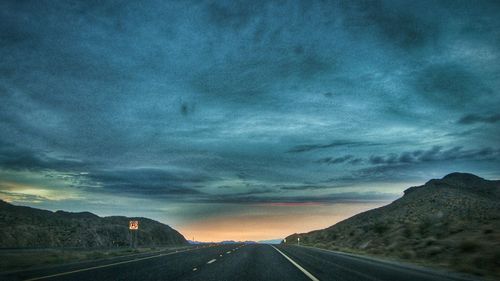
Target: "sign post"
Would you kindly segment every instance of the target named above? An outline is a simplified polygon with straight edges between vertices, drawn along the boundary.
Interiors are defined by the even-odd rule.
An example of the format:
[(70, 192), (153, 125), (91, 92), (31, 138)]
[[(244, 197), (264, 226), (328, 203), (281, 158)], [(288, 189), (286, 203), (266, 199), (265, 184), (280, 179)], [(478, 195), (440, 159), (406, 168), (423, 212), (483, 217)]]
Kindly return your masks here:
[(137, 234), (139, 227), (139, 221), (137, 220), (133, 220), (129, 221), (130, 242), (130, 247), (132, 248), (136, 248), (138, 243), (137, 242)]

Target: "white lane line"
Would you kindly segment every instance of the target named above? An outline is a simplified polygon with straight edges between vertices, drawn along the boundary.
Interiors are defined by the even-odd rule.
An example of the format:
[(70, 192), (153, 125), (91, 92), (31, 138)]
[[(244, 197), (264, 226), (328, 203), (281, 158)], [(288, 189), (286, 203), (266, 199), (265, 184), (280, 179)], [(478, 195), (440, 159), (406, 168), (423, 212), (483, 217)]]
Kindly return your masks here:
[(210, 264), (216, 261), (216, 259), (213, 259), (209, 261), (208, 260), (207, 264)]
[(193, 249), (186, 249), (188, 250), (184, 250), (177, 252), (172, 252), (164, 254), (160, 254), (158, 255), (141, 258), (119, 262), (98, 266), (86, 268), (81, 269), (72, 271), (65, 272), (49, 275), (40, 277), (36, 277), (28, 279), (23, 280), (26, 281), (32, 281), (45, 279), (55, 277), (71, 274), (81, 272), (97, 269), (109, 267), (117, 265), (131, 263), (144, 260), (162, 257), (165, 256), (180, 253), (195, 250)]
[(289, 257), (286, 255), (281, 251), (275, 247), (271, 245), (272, 247), (282, 255), (290, 262), (296, 267), (300, 270), (308, 277), (312, 280), (315, 281), (319, 281), (319, 279), (318, 279), (310, 273), (305, 269), (298, 264)]

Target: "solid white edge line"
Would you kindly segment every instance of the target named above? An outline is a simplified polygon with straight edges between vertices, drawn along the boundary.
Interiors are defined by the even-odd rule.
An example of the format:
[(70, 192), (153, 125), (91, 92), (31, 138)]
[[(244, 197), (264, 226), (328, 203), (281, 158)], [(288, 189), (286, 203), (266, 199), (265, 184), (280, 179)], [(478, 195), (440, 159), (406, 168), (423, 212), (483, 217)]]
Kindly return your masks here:
[(187, 250), (172, 252), (141, 258), (119, 262), (115, 263), (92, 267), (75, 270), (71, 271), (54, 274), (45, 276), (30, 278), (31, 279), (26, 279), (23, 281), (32, 281), (39, 280), (71, 274), (81, 272), (97, 269), (109, 267), (117, 265), (135, 262), (143, 260), (152, 259), (179, 253), (195, 250), (196, 249), (187, 249)]
[(319, 279), (318, 279), (310, 273), (305, 269), (298, 264), (285, 254), (274, 246), (271, 245), (271, 247), (272, 247), (282, 255), (291, 263), (300, 270), (308, 277), (312, 280), (315, 281), (319, 281)]

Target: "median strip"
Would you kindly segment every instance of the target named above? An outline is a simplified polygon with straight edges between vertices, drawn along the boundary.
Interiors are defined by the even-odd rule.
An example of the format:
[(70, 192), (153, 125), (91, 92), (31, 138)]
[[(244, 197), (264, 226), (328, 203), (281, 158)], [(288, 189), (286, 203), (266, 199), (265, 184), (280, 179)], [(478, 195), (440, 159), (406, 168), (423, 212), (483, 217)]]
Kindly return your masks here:
[(315, 281), (319, 281), (319, 279), (318, 279), (306, 270), (281, 251), (275, 247), (271, 245), (272, 247), (282, 255), (291, 263), (300, 270), (308, 277), (312, 280)]

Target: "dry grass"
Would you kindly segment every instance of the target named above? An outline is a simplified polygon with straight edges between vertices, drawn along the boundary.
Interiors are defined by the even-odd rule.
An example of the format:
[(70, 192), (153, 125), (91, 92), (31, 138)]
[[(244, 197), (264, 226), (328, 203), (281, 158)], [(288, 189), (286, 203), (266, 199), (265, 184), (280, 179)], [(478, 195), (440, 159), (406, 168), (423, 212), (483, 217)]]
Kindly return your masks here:
[(357, 215), (326, 229), (303, 234), (290, 235), (286, 240), (295, 241), (294, 237), (300, 235), (301, 241), (304, 245), (365, 255), (369, 255), (435, 267), (441, 267), (460, 272), (469, 273), (500, 281), (500, 230), (500, 188), (500, 182), (488, 181), (476, 178), (471, 185), (463, 184), (459, 181), (449, 180), (433, 180), (424, 186), (410, 189), (405, 196), (386, 206)]
[(144, 253), (170, 249), (171, 248), (140, 248), (136, 249), (124, 248), (115, 248), (113, 249), (44, 249), (22, 250), (0, 250), (0, 272), (32, 269), (38, 267), (68, 263), (97, 260), (122, 256), (139, 253)]

